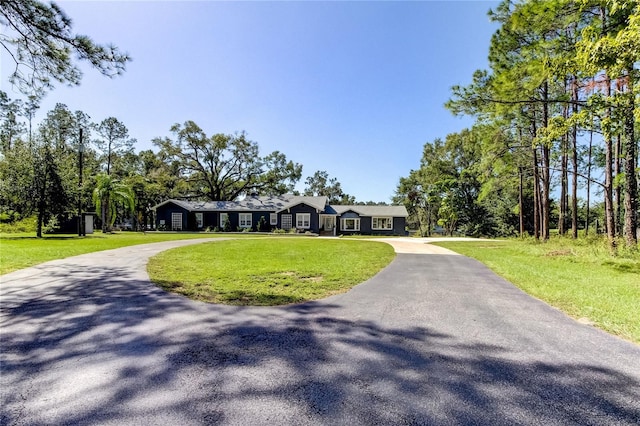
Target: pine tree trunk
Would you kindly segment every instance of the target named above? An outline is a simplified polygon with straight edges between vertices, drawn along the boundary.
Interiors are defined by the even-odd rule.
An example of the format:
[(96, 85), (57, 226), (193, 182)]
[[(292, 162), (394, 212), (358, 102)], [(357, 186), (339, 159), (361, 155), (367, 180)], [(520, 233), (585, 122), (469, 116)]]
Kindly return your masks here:
[(638, 191), (636, 173), (635, 169), (637, 162), (637, 150), (634, 129), (634, 111), (635, 107), (633, 85), (631, 73), (629, 73), (630, 76), (628, 84), (627, 102), (624, 114), (625, 157), (624, 160), (625, 176), (624, 201), (625, 213), (624, 228), (626, 245), (630, 248), (636, 249), (638, 241), (637, 239)]
[[(567, 133), (562, 136), (560, 149), (561, 151), (561, 193), (559, 206), (558, 235), (565, 235), (567, 231), (568, 203), (568, 163), (569, 141), (569, 135)], [(563, 118), (567, 121), (569, 108), (567, 104), (563, 108)], [(565, 94), (568, 90), (568, 82), (565, 78)]]
[(520, 237), (523, 238), (525, 232), (524, 225), (524, 221), (523, 190), (523, 171), (522, 167), (519, 167), (519, 224)]
[[(592, 159), (593, 137), (593, 124), (590, 130), (588, 154), (587, 172), (586, 195), (586, 207), (585, 230), (585, 236), (587, 236), (589, 232), (590, 220), (590, 197), (591, 175)], [(596, 231), (597, 234), (597, 228)]]
[(574, 134), (572, 151), (572, 165), (573, 169), (572, 184), (572, 198), (571, 205), (572, 217), (571, 222), (572, 236), (573, 240), (578, 238), (578, 203), (577, 199), (578, 183), (578, 166), (577, 143), (576, 141), (577, 137), (577, 129), (574, 125)]
[(540, 191), (539, 170), (538, 163), (537, 148), (533, 147), (533, 165), (534, 187), (534, 236), (537, 241), (540, 237), (541, 212), (540, 205), (541, 207), (540, 198), (541, 200)]
[(616, 252), (615, 229), (615, 225), (613, 205), (613, 196), (612, 192), (613, 176), (612, 159), (613, 153), (611, 137), (607, 135), (604, 139), (605, 143), (605, 178), (604, 189), (605, 211), (605, 224), (610, 250), (614, 253)]
[(550, 151), (549, 147), (545, 146), (543, 148), (543, 165), (542, 174), (543, 178), (542, 211), (542, 236), (543, 240), (548, 240), (550, 236)]
[[(615, 255), (617, 251), (615, 236), (616, 238), (616, 231), (613, 204), (613, 166), (613, 147), (610, 132), (605, 132), (604, 143), (605, 141), (605, 183), (604, 187), (605, 209), (605, 224), (610, 250)], [(606, 79), (607, 91), (607, 99), (610, 99), (611, 95), (611, 82), (608, 75)], [(606, 114), (608, 118), (611, 117), (612, 112), (610, 107), (608, 107)]]
[(112, 142), (110, 138), (109, 138), (108, 142), (107, 157), (107, 175), (110, 176), (111, 162), (112, 146)]
[[(578, 156), (577, 147), (578, 129), (576, 124), (574, 124), (572, 130), (572, 148), (571, 146), (572, 154), (572, 166), (573, 170), (572, 183), (572, 219), (571, 223), (572, 233), (572, 239), (578, 239), (578, 204), (577, 200), (578, 184)], [(578, 85), (577, 78), (574, 76), (572, 87), (572, 97), (574, 102), (572, 105), (572, 115), (576, 115), (578, 112)]]
[[(613, 195), (614, 222), (616, 227), (616, 235), (623, 235), (624, 229), (623, 200), (622, 202), (623, 192), (622, 185), (619, 185), (613, 189), (612, 187)], [(621, 135), (617, 135), (613, 149), (613, 181), (622, 171), (622, 163), (623, 159), (622, 148), (622, 142)]]
[[(550, 146), (544, 145), (542, 151), (542, 159), (543, 163), (542, 172), (542, 182), (543, 186), (542, 201), (542, 232), (541, 232), (543, 240), (548, 240), (550, 235), (550, 230)], [(546, 80), (543, 85), (543, 128), (547, 128), (549, 123), (548, 89), (548, 83)]]
[(559, 204), (558, 229), (559, 235), (564, 235), (566, 232), (567, 203), (568, 189), (568, 174), (567, 170), (568, 166), (567, 147), (567, 135), (564, 135), (561, 142), (561, 190)]

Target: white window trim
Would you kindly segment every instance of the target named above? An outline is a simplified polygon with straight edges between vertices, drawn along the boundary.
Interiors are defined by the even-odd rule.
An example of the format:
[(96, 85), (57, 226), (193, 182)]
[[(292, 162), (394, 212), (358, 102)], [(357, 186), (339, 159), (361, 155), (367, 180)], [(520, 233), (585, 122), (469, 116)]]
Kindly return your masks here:
[[(306, 229), (310, 229), (311, 215), (310, 213), (297, 213), (296, 216), (296, 228)], [(304, 225), (306, 221), (307, 225)]]
[[(340, 221), (341, 230), (344, 231), (351, 231), (355, 232), (356, 231), (360, 231), (360, 218), (341, 218)], [(352, 229), (347, 229), (345, 225), (346, 221), (352, 221), (350, 220), (354, 221), (354, 228)]]
[[(393, 230), (393, 217), (372, 217), (372, 230)], [(384, 227), (380, 227), (378, 222), (376, 225), (375, 223), (380, 221), (381, 219), (386, 220), (387, 220), (387, 224), (390, 226)]]
[(198, 229), (204, 228), (203, 227), (203, 213), (201, 212), (196, 212), (195, 215), (196, 221), (196, 225)]
[(238, 226), (242, 228), (251, 228), (252, 226), (252, 213), (239, 213), (239, 224)]
[(220, 213), (220, 228), (223, 229), (228, 221), (228, 213)]
[(277, 225), (278, 221), (278, 217), (277, 213), (270, 213), (270, 225), (275, 226)]

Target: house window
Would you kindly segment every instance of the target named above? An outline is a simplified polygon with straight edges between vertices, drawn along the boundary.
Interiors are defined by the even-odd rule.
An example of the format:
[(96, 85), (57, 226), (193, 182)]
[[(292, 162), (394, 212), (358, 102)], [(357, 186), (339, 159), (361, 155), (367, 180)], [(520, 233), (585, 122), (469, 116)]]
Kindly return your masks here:
[(182, 230), (182, 213), (172, 213), (171, 220), (172, 227), (171, 229), (175, 231), (178, 230)]
[(197, 212), (196, 214), (195, 212), (196, 225), (198, 229), (204, 228), (203, 227), (203, 213), (199, 212)]
[(239, 227), (244, 228), (251, 228), (252, 226), (252, 214), (250, 213), (239, 213)]
[(277, 217), (277, 213), (271, 213), (270, 216), (270, 225), (276, 226), (278, 218)]
[(360, 229), (360, 219), (358, 218), (343, 218), (345, 219), (341, 219), (341, 230), (346, 231), (359, 231)]
[(228, 221), (228, 213), (220, 213), (220, 228), (224, 229)]
[(283, 214), (281, 218), (282, 224), (282, 229), (288, 230), (292, 228), (292, 215), (290, 214)]
[(392, 230), (393, 228), (393, 218), (391, 217), (373, 217), (372, 220), (372, 230)]
[(296, 216), (296, 228), (300, 228), (309, 229), (310, 227), (310, 213), (297, 213)]

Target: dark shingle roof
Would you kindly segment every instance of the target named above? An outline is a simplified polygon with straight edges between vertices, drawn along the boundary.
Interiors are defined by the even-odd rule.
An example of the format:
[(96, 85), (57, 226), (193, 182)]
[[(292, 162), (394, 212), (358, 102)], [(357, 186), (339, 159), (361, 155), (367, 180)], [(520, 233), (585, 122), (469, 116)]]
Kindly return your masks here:
[(187, 201), (171, 199), (159, 204), (154, 207), (154, 209), (170, 202), (175, 204), (189, 211), (282, 211), (302, 203), (306, 204), (319, 210), (324, 210), (327, 201), (327, 197), (298, 196), (287, 194), (279, 196), (251, 196), (238, 201)]
[(208, 211), (249, 211), (280, 212), (300, 204), (305, 204), (327, 214), (336, 214), (341, 215), (350, 210), (361, 216), (396, 217), (408, 217), (408, 212), (404, 206), (377, 206), (355, 205), (327, 205), (327, 196), (300, 196), (288, 194), (279, 196), (251, 196), (238, 201), (187, 201), (171, 199), (157, 205), (153, 208), (155, 209), (167, 203), (173, 203), (189, 211), (201, 212)]

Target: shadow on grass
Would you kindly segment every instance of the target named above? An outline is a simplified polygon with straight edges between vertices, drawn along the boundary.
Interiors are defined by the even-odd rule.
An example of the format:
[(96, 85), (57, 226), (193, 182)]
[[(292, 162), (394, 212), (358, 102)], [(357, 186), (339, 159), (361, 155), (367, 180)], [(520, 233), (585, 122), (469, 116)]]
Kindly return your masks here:
[(616, 370), (585, 362), (559, 358), (548, 362), (515, 358), (502, 345), (470, 344), (428, 327), (396, 328), (350, 317), (341, 306), (325, 302), (313, 302), (279, 308), (248, 308), (208, 305), (165, 293), (123, 268), (70, 268), (52, 276), (49, 285), (32, 290), (30, 282), (2, 289), (1, 319), (2, 343), (0, 424), (221, 424), (570, 424), (637, 424), (640, 419), (640, 384), (636, 378)]
[(237, 306), (281, 306), (305, 302), (312, 300), (297, 296), (274, 293), (269, 293), (254, 291), (247, 291), (238, 289), (219, 293), (214, 292), (207, 289), (203, 290), (197, 287), (186, 290), (183, 284), (165, 280), (155, 280), (153, 283), (157, 285), (165, 291), (178, 294), (195, 300), (207, 303), (218, 303)]
[(610, 261), (606, 261), (601, 264), (616, 271), (625, 273), (638, 274), (640, 273), (640, 261), (616, 261), (618, 262)]
[(235, 290), (220, 295), (220, 303), (224, 303), (232, 305), (247, 306), (273, 306), (286, 305), (308, 301), (307, 299), (290, 295), (286, 295), (274, 293), (255, 292), (239, 290)]

